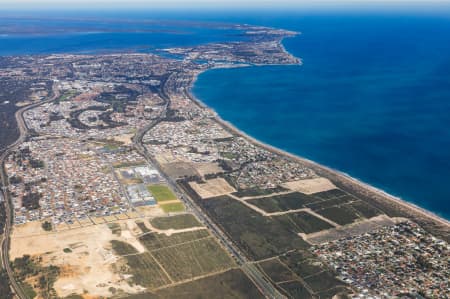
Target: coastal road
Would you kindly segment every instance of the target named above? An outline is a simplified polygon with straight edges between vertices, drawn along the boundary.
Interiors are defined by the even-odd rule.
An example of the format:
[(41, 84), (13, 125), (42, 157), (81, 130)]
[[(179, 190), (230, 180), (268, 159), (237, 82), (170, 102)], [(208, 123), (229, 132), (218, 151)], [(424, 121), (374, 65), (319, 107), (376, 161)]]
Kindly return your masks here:
[(138, 131), (133, 139), (133, 144), (136, 150), (151, 164), (160, 172), (171, 188), (186, 205), (213, 233), (221, 243), (236, 260), (241, 267), (241, 268), (254, 283), (266, 298), (277, 299), (287, 298), (279, 292), (272, 283), (267, 280), (267, 279), (256, 266), (248, 261), (247, 259), (228, 237), (201, 209), (184, 191), (180, 189), (176, 182), (163, 171), (157, 161), (149, 154), (142, 141), (145, 134), (148, 131), (159, 123), (159, 121), (155, 121)]
[(26, 124), (23, 117), (23, 113), (28, 110), (52, 101), (59, 97), (59, 92), (55, 91), (53, 97), (47, 100), (26, 106), (16, 111), (15, 115), (20, 133), (19, 138), (2, 152), (0, 156), (0, 173), (2, 190), (5, 206), (6, 217), (3, 238), (1, 241), (0, 255), (2, 266), (6, 271), (11, 285), (17, 297), (21, 299), (28, 299), (18, 282), (15, 280), (14, 273), (11, 267), (9, 260), (10, 237), (13, 220), (13, 209), (11, 206), (11, 199), (9, 195), (7, 187), (9, 183), (7, 175), (5, 171), (4, 164), (6, 157), (12, 152), (21, 144), (26, 140), (28, 131)]

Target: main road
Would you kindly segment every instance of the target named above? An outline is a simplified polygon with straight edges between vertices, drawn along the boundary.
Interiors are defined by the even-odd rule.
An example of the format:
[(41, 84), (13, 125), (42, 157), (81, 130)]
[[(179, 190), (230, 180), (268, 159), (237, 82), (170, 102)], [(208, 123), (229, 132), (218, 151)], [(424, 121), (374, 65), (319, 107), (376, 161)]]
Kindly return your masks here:
[(29, 105), (21, 108), (15, 114), (20, 134), (18, 139), (13, 143), (4, 149), (0, 156), (0, 173), (2, 190), (5, 206), (5, 212), (6, 216), (3, 237), (1, 241), (0, 256), (3, 269), (5, 269), (12, 287), (17, 297), (21, 299), (28, 299), (20, 285), (15, 279), (13, 271), (11, 267), (9, 259), (10, 237), (13, 220), (13, 210), (11, 206), (11, 199), (8, 190), (8, 179), (4, 165), (5, 160), (10, 153), (17, 149), (19, 145), (25, 141), (29, 132), (23, 117), (23, 113), (28, 110), (52, 101), (59, 97), (59, 92), (54, 90), (54, 95), (50, 99)]

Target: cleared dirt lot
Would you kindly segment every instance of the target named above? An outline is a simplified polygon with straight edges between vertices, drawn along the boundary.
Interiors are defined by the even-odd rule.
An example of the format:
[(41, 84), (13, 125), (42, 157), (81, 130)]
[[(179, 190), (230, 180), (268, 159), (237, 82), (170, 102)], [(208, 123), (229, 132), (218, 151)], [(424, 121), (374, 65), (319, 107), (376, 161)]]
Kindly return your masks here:
[(64, 297), (74, 293), (80, 293), (85, 290), (92, 296), (111, 296), (109, 288), (121, 289), (128, 293), (135, 293), (142, 290), (142, 287), (136, 286), (131, 287), (120, 274), (115, 273), (112, 266), (118, 259), (111, 249), (111, 240), (118, 240), (127, 242), (133, 245), (141, 253), (144, 249), (134, 235), (134, 227), (129, 227), (128, 222), (132, 225), (133, 220), (125, 220), (116, 222), (120, 225), (120, 235), (114, 234), (107, 224), (94, 225), (57, 232), (47, 233), (42, 230), (39, 222), (29, 223), (25, 225), (15, 227), (12, 235), (10, 255), (12, 260), (27, 254), (33, 256), (41, 256), (43, 265), (46, 266), (51, 264), (60, 267), (62, 271), (54, 286), (58, 296)]
[(232, 193), (237, 191), (224, 179), (222, 178), (217, 178), (208, 180), (204, 183), (191, 182), (189, 183), (192, 189), (203, 199), (215, 197)]
[(306, 194), (312, 194), (326, 191), (338, 188), (335, 185), (327, 179), (325, 178), (315, 178), (313, 179), (308, 179), (289, 182), (283, 184), (283, 188), (284, 187), (291, 190), (300, 192)]

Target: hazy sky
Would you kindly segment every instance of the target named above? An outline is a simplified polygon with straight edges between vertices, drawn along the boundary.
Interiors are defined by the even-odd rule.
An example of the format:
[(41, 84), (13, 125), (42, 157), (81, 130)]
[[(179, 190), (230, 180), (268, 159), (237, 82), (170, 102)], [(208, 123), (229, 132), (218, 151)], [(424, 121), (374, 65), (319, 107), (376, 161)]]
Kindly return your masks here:
[(380, 6), (416, 6), (420, 5), (433, 6), (446, 5), (450, 4), (450, 0), (393, 0), (389, 1), (383, 0), (127, 0), (32, 0), (0, 0), (0, 9), (11, 9), (58, 8), (136, 8), (218, 8), (289, 8), (296, 7), (300, 8), (341, 7), (346, 7), (350, 6), (355, 7)]

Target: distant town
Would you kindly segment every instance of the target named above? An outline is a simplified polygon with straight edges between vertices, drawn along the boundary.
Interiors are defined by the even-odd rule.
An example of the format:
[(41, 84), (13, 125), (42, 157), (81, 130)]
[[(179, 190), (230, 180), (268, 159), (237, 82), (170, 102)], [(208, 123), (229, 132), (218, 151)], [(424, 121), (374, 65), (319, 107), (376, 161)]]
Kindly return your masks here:
[(12, 285), (6, 298), (195, 298), (215, 298), (217, 291), (230, 298), (450, 298), (450, 230), (448, 222), (334, 171), (260, 143), (222, 120), (215, 112), (193, 97), (190, 91), (197, 75), (212, 68), (275, 64), (280, 65), (301, 64), (301, 60), (286, 51), (280, 41), (298, 33), (258, 26), (238, 25), (246, 41), (215, 43), (183, 48), (164, 49), (165, 55), (147, 54), (70, 55), (0, 57), (1, 100), (14, 104), (19, 137), (1, 152), (3, 191), (0, 198), (0, 234), (2, 241), (2, 269), (0, 283)]

